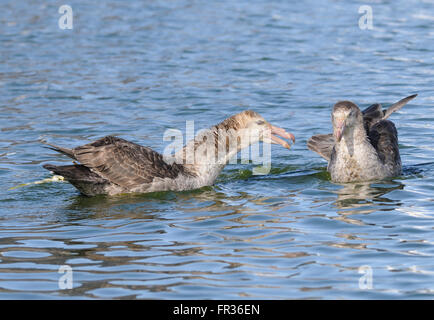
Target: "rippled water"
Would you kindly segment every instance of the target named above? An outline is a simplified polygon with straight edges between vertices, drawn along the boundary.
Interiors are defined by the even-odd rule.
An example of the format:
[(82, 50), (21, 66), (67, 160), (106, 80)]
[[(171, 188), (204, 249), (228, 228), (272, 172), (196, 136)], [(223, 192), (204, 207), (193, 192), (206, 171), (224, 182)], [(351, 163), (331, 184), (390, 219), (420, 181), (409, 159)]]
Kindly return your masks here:
[[(73, 31), (58, 28), (58, 1), (12, 1), (0, 3), (0, 191), (0, 298), (51, 298), (274, 299), (297, 298), (344, 299), (387, 298), (434, 298), (434, 200), (433, 75), (434, 3), (430, 1), (378, 1), (366, 3), (372, 6), (374, 30), (359, 30), (359, 2), (315, 1), (298, 2), (276, 1), (179, 1), (100, 1), (69, 1), (73, 11)], [(52, 175), (41, 167), (45, 163), (70, 163), (69, 159), (41, 147), (41, 140), (72, 147), (112, 133), (162, 152), (167, 144), (162, 138), (166, 128), (185, 130), (185, 120), (194, 120), (196, 130), (210, 126), (248, 107), (261, 113), (267, 120), (294, 133), (298, 141), (290, 151), (272, 145), (272, 172), (264, 176), (252, 175), (252, 165), (228, 165), (214, 186), (188, 192), (112, 197), (83, 198), (69, 183), (51, 182), (10, 188), (48, 178)], [(324, 161), (305, 147), (309, 135), (330, 132), (330, 107), (338, 100), (349, 99), (364, 107), (376, 101), (388, 105), (414, 92), (420, 95), (401, 111), (392, 116), (399, 131), (404, 174), (393, 180), (362, 184), (338, 185), (330, 182)], [(62, 264), (72, 267), (73, 289), (59, 289), (59, 279), (65, 274), (57, 272)], [(372, 274), (372, 289), (365, 286), (369, 270)]]

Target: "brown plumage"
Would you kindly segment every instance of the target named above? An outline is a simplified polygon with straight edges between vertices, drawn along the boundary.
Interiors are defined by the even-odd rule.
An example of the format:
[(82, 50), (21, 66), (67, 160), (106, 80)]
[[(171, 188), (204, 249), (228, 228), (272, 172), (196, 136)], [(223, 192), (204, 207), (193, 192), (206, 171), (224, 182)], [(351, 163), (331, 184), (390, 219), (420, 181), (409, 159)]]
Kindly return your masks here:
[(332, 114), (334, 133), (312, 136), (307, 143), (309, 149), (319, 154), (329, 162), (328, 169), (334, 182), (366, 181), (399, 175), (402, 168), (398, 144), (398, 135), (395, 125), (387, 118), (395, 111), (400, 109), (418, 95), (414, 94), (401, 100), (385, 110), (377, 103), (362, 111), (353, 103), (349, 101), (341, 101), (335, 104)]
[(185, 171), (183, 166), (175, 163), (169, 164), (165, 162), (162, 155), (150, 149), (117, 137), (111, 136), (107, 136), (91, 143), (71, 149), (50, 145), (52, 149), (68, 156), (81, 163), (71, 166), (62, 166), (44, 165), (43, 167), (59, 175), (61, 175), (85, 194), (89, 194), (87, 188), (89, 184), (99, 185), (98, 191), (103, 184), (107, 187), (114, 185), (120, 187), (111, 189), (122, 189), (127, 190), (143, 184), (149, 184), (156, 178), (167, 178), (174, 179), (181, 173), (187, 175), (191, 175), (191, 173)]
[[(256, 112), (247, 110), (235, 115), (212, 127), (191, 141), (181, 150), (177, 153), (179, 162), (168, 163), (161, 154), (151, 149), (123, 139), (111, 136), (107, 136), (85, 145), (70, 149), (49, 144), (49, 148), (67, 156), (80, 163), (66, 166), (58, 166), (47, 164), (42, 167), (62, 176), (84, 194), (90, 196), (98, 194), (114, 194), (136, 192), (149, 192), (171, 190), (185, 190), (198, 188), (213, 184), (217, 176), (229, 159), (241, 149), (255, 142), (247, 139), (248, 144), (231, 146), (227, 145), (226, 153), (222, 163), (209, 162), (201, 152), (198, 161), (189, 164), (185, 161), (189, 145), (195, 151), (203, 146), (216, 149), (219, 143), (223, 143), (232, 138), (233, 133), (243, 129), (255, 129), (261, 132), (260, 138), (263, 139), (262, 131), (269, 130), (286, 138), (294, 139), (292, 135), (279, 128), (272, 126), (267, 122)], [(266, 142), (278, 143), (289, 149), (289, 143), (271, 135), (271, 140)]]

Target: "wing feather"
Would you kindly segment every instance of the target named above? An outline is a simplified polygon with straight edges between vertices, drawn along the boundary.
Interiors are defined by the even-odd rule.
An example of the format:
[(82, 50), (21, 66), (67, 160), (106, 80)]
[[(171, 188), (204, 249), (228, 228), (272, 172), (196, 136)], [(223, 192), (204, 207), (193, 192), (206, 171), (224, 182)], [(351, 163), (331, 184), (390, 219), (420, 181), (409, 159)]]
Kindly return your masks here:
[(322, 157), (328, 161), (330, 161), (331, 156), (335, 141), (333, 134), (322, 134), (318, 135), (315, 135), (310, 138), (307, 143), (308, 148), (322, 156)]
[(395, 126), (392, 121), (386, 120), (381, 120), (372, 126), (370, 130), (369, 137), (371, 143), (376, 150), (378, 155), (380, 159), (384, 164), (389, 166), (400, 170), (401, 166), (401, 162), (398, 143), (398, 134)]
[(410, 101), (416, 97), (417, 95), (418, 94), (413, 94), (413, 95), (406, 97), (395, 103), (386, 110), (384, 111), (384, 115), (382, 119), (385, 120), (394, 112), (399, 110), (400, 109)]
[(374, 104), (362, 111), (364, 121), (364, 125), (368, 136), (372, 126), (382, 120), (386, 120), (392, 113), (399, 110), (418, 95), (416, 94), (410, 96), (406, 97), (395, 103), (385, 110), (383, 110), (381, 104), (377, 103)]
[(377, 103), (375, 103), (370, 106), (364, 110), (362, 111), (363, 117), (363, 121), (364, 125), (367, 135), (369, 135), (370, 128), (376, 123), (383, 119), (384, 113), (381, 104)]
[(184, 166), (177, 164), (169, 164), (165, 162), (162, 155), (148, 148), (123, 139), (111, 136), (107, 136), (96, 141), (73, 149), (74, 156), (79, 162), (110, 182), (125, 188), (131, 188), (142, 184), (151, 183), (156, 177), (165, 178), (176, 178), (180, 172), (184, 172)]

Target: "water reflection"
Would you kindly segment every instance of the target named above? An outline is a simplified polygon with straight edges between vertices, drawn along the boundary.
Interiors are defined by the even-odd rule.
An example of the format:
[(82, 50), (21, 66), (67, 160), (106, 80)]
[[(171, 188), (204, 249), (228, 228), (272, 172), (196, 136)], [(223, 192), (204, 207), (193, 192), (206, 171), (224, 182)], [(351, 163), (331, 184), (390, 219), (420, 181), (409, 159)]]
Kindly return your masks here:
[(349, 217), (350, 215), (359, 214), (369, 214), (378, 211), (391, 211), (402, 205), (401, 201), (388, 198), (387, 194), (395, 190), (404, 189), (404, 184), (398, 181), (381, 181), (377, 182), (366, 182), (342, 184), (342, 188), (332, 191), (337, 195), (337, 199), (331, 204), (338, 209), (337, 212), (340, 216), (336, 220), (341, 220), (351, 224), (364, 225), (363, 221), (354, 217)]
[[(386, 181), (382, 182), (366, 182), (342, 184), (342, 188), (333, 191), (337, 196), (337, 200), (332, 204), (339, 209), (344, 209), (346, 211), (341, 210), (337, 211), (347, 213), (352, 211), (354, 213), (368, 213), (377, 210), (382, 210), (387, 211), (392, 210), (391, 205), (394, 207), (401, 205), (400, 201), (389, 199), (386, 195), (392, 191), (402, 189), (404, 188), (404, 184), (398, 181)], [(375, 208), (369, 209), (366, 212), (367, 207), (372, 207), (374, 204)], [(378, 208), (378, 206), (385, 206), (382, 208)], [(345, 209), (353, 209), (349, 211)]]

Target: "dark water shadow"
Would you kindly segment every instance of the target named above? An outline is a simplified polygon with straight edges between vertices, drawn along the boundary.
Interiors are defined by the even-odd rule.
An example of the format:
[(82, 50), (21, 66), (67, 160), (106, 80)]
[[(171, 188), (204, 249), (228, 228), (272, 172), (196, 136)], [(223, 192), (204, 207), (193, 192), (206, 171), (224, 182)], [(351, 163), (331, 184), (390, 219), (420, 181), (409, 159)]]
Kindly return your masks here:
[(197, 215), (202, 215), (211, 216), (215, 213), (222, 212), (238, 212), (242, 211), (242, 206), (236, 203), (241, 199), (246, 201), (252, 197), (244, 192), (237, 190), (236, 193), (228, 194), (225, 185), (216, 185), (211, 187), (205, 187), (198, 189), (188, 191), (174, 192), (170, 191), (141, 194), (125, 194), (113, 196), (102, 196), (88, 197), (78, 194), (68, 199), (67, 204), (58, 210), (58, 218), (63, 221), (76, 222), (83, 219), (96, 219), (100, 218), (109, 219), (141, 219), (164, 220), (171, 220), (178, 214), (191, 215), (190, 219)]
[(69, 199), (68, 203), (64, 208), (65, 210), (73, 212), (83, 212), (90, 213), (122, 206), (134, 208), (134, 206), (144, 206), (148, 204), (154, 211), (158, 206), (167, 205), (167, 203), (175, 203), (180, 200), (187, 198), (196, 197), (206, 194), (214, 193), (212, 187), (204, 187), (204, 188), (181, 192), (165, 191), (162, 192), (123, 194), (111, 196), (101, 195), (90, 197), (79, 194), (75, 195)]
[(426, 174), (429, 170), (430, 171), (434, 170), (434, 162), (430, 162), (426, 163), (422, 163), (413, 165), (403, 166), (403, 171), (401, 179), (403, 180), (415, 178), (423, 178)]

